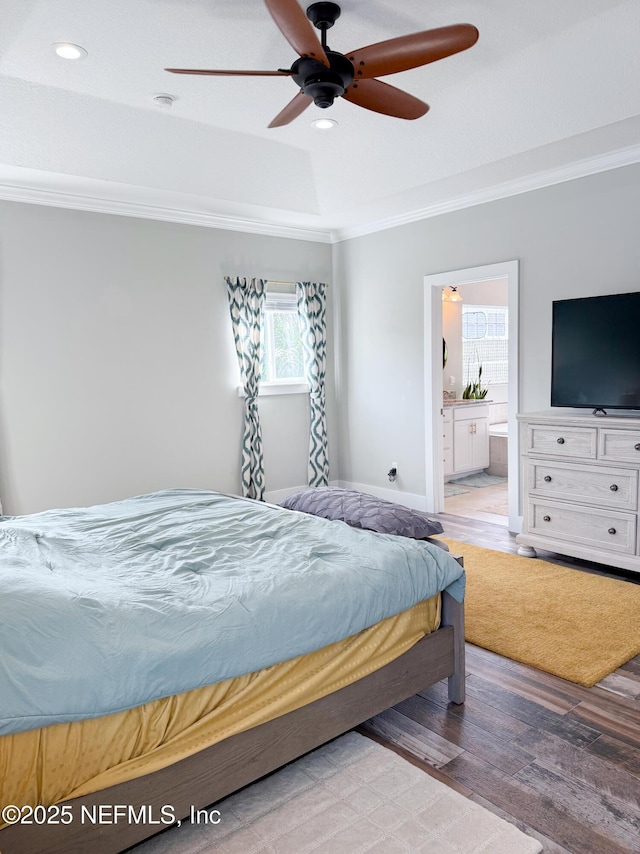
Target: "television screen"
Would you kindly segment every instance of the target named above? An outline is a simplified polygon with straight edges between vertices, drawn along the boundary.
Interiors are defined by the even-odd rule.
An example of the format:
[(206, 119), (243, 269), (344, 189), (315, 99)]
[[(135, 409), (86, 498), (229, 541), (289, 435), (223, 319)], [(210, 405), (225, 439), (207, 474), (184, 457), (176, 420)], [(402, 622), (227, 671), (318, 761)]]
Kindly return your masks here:
[(557, 301), (553, 301), (551, 406), (584, 407), (598, 409), (640, 409), (640, 292)]

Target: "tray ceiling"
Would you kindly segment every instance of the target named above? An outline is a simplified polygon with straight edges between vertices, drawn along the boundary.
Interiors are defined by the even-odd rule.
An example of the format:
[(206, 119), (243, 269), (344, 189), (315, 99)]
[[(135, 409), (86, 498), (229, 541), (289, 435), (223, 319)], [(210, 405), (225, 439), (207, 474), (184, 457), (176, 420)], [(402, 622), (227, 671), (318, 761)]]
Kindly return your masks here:
[[(243, 228), (332, 240), (489, 198), (640, 160), (640, 52), (637, 48), (640, 8), (637, 0), (495, 0), (489, 4), (465, 0), (342, 0), (342, 15), (328, 35), (329, 46), (343, 52), (411, 32), (458, 23), (473, 23), (481, 31), (478, 43), (469, 50), (424, 67), (384, 78), (430, 104), (430, 113), (412, 122), (366, 111), (340, 98), (328, 111), (312, 106), (290, 125), (268, 130), (268, 123), (298, 91), (287, 77), (198, 77), (169, 75), (164, 67), (275, 69), (289, 66), (297, 56), (276, 27), (262, 0), (58, 0), (4, 0), (0, 47), (0, 90), (4, 110), (0, 140), (0, 197)], [(59, 60), (50, 45), (64, 41), (83, 45), (89, 56), (79, 61)], [(339, 123), (332, 131), (316, 131), (310, 120), (329, 115)], [(158, 107), (153, 96), (163, 93), (176, 98), (170, 108)]]

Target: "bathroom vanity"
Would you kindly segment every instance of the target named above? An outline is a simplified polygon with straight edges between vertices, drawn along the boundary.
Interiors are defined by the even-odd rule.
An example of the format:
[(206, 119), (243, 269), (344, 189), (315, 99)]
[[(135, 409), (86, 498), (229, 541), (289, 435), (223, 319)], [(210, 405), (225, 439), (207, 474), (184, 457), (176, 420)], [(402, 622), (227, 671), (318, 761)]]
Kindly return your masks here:
[(485, 469), (489, 466), (489, 400), (444, 400), (443, 409), (443, 470), (445, 479)]

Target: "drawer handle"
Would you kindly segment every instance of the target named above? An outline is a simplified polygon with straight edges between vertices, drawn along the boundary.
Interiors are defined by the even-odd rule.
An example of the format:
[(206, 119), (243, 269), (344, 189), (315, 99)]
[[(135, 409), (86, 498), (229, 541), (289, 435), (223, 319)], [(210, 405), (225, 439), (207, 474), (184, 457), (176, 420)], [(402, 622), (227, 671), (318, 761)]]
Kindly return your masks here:
[(615, 535), (617, 532), (615, 528), (613, 527), (612, 527), (608, 529), (608, 533), (612, 535)]
[(565, 439), (561, 437), (557, 439), (557, 443), (561, 445), (565, 443)]
[(544, 477), (544, 481), (548, 483), (549, 481), (550, 483), (552, 479), (551, 476), (547, 475)]
[(545, 515), (543, 518), (544, 521), (547, 522), (551, 521), (551, 517), (549, 515)]
[(634, 447), (636, 451), (640, 451), (640, 443), (639, 443), (634, 446)]
[(609, 489), (613, 492), (617, 492), (618, 491), (618, 487), (616, 484), (612, 484)]

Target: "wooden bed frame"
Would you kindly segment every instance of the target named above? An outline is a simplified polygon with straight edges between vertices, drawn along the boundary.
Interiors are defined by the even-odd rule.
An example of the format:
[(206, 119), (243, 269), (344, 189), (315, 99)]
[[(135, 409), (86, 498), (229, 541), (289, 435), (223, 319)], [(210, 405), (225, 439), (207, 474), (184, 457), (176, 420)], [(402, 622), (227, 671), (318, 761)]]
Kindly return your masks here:
[(137, 811), (143, 806), (152, 808), (152, 816), (158, 821), (161, 805), (172, 805), (176, 820), (189, 816), (191, 808), (202, 809), (351, 729), (373, 716), (447, 677), (450, 702), (464, 703), (464, 606), (443, 592), (441, 627), (421, 640), (396, 660), (347, 687), (285, 715), (219, 742), (194, 755), (153, 773), (67, 802), (72, 811), (73, 820), (70, 824), (12, 825), (0, 831), (0, 853), (8, 854), (117, 854), (164, 829), (162, 824), (134, 824), (121, 819), (113, 824), (113, 810), (105, 812), (109, 823), (93, 824), (80, 821), (82, 807), (92, 808), (101, 805), (130, 805)]

